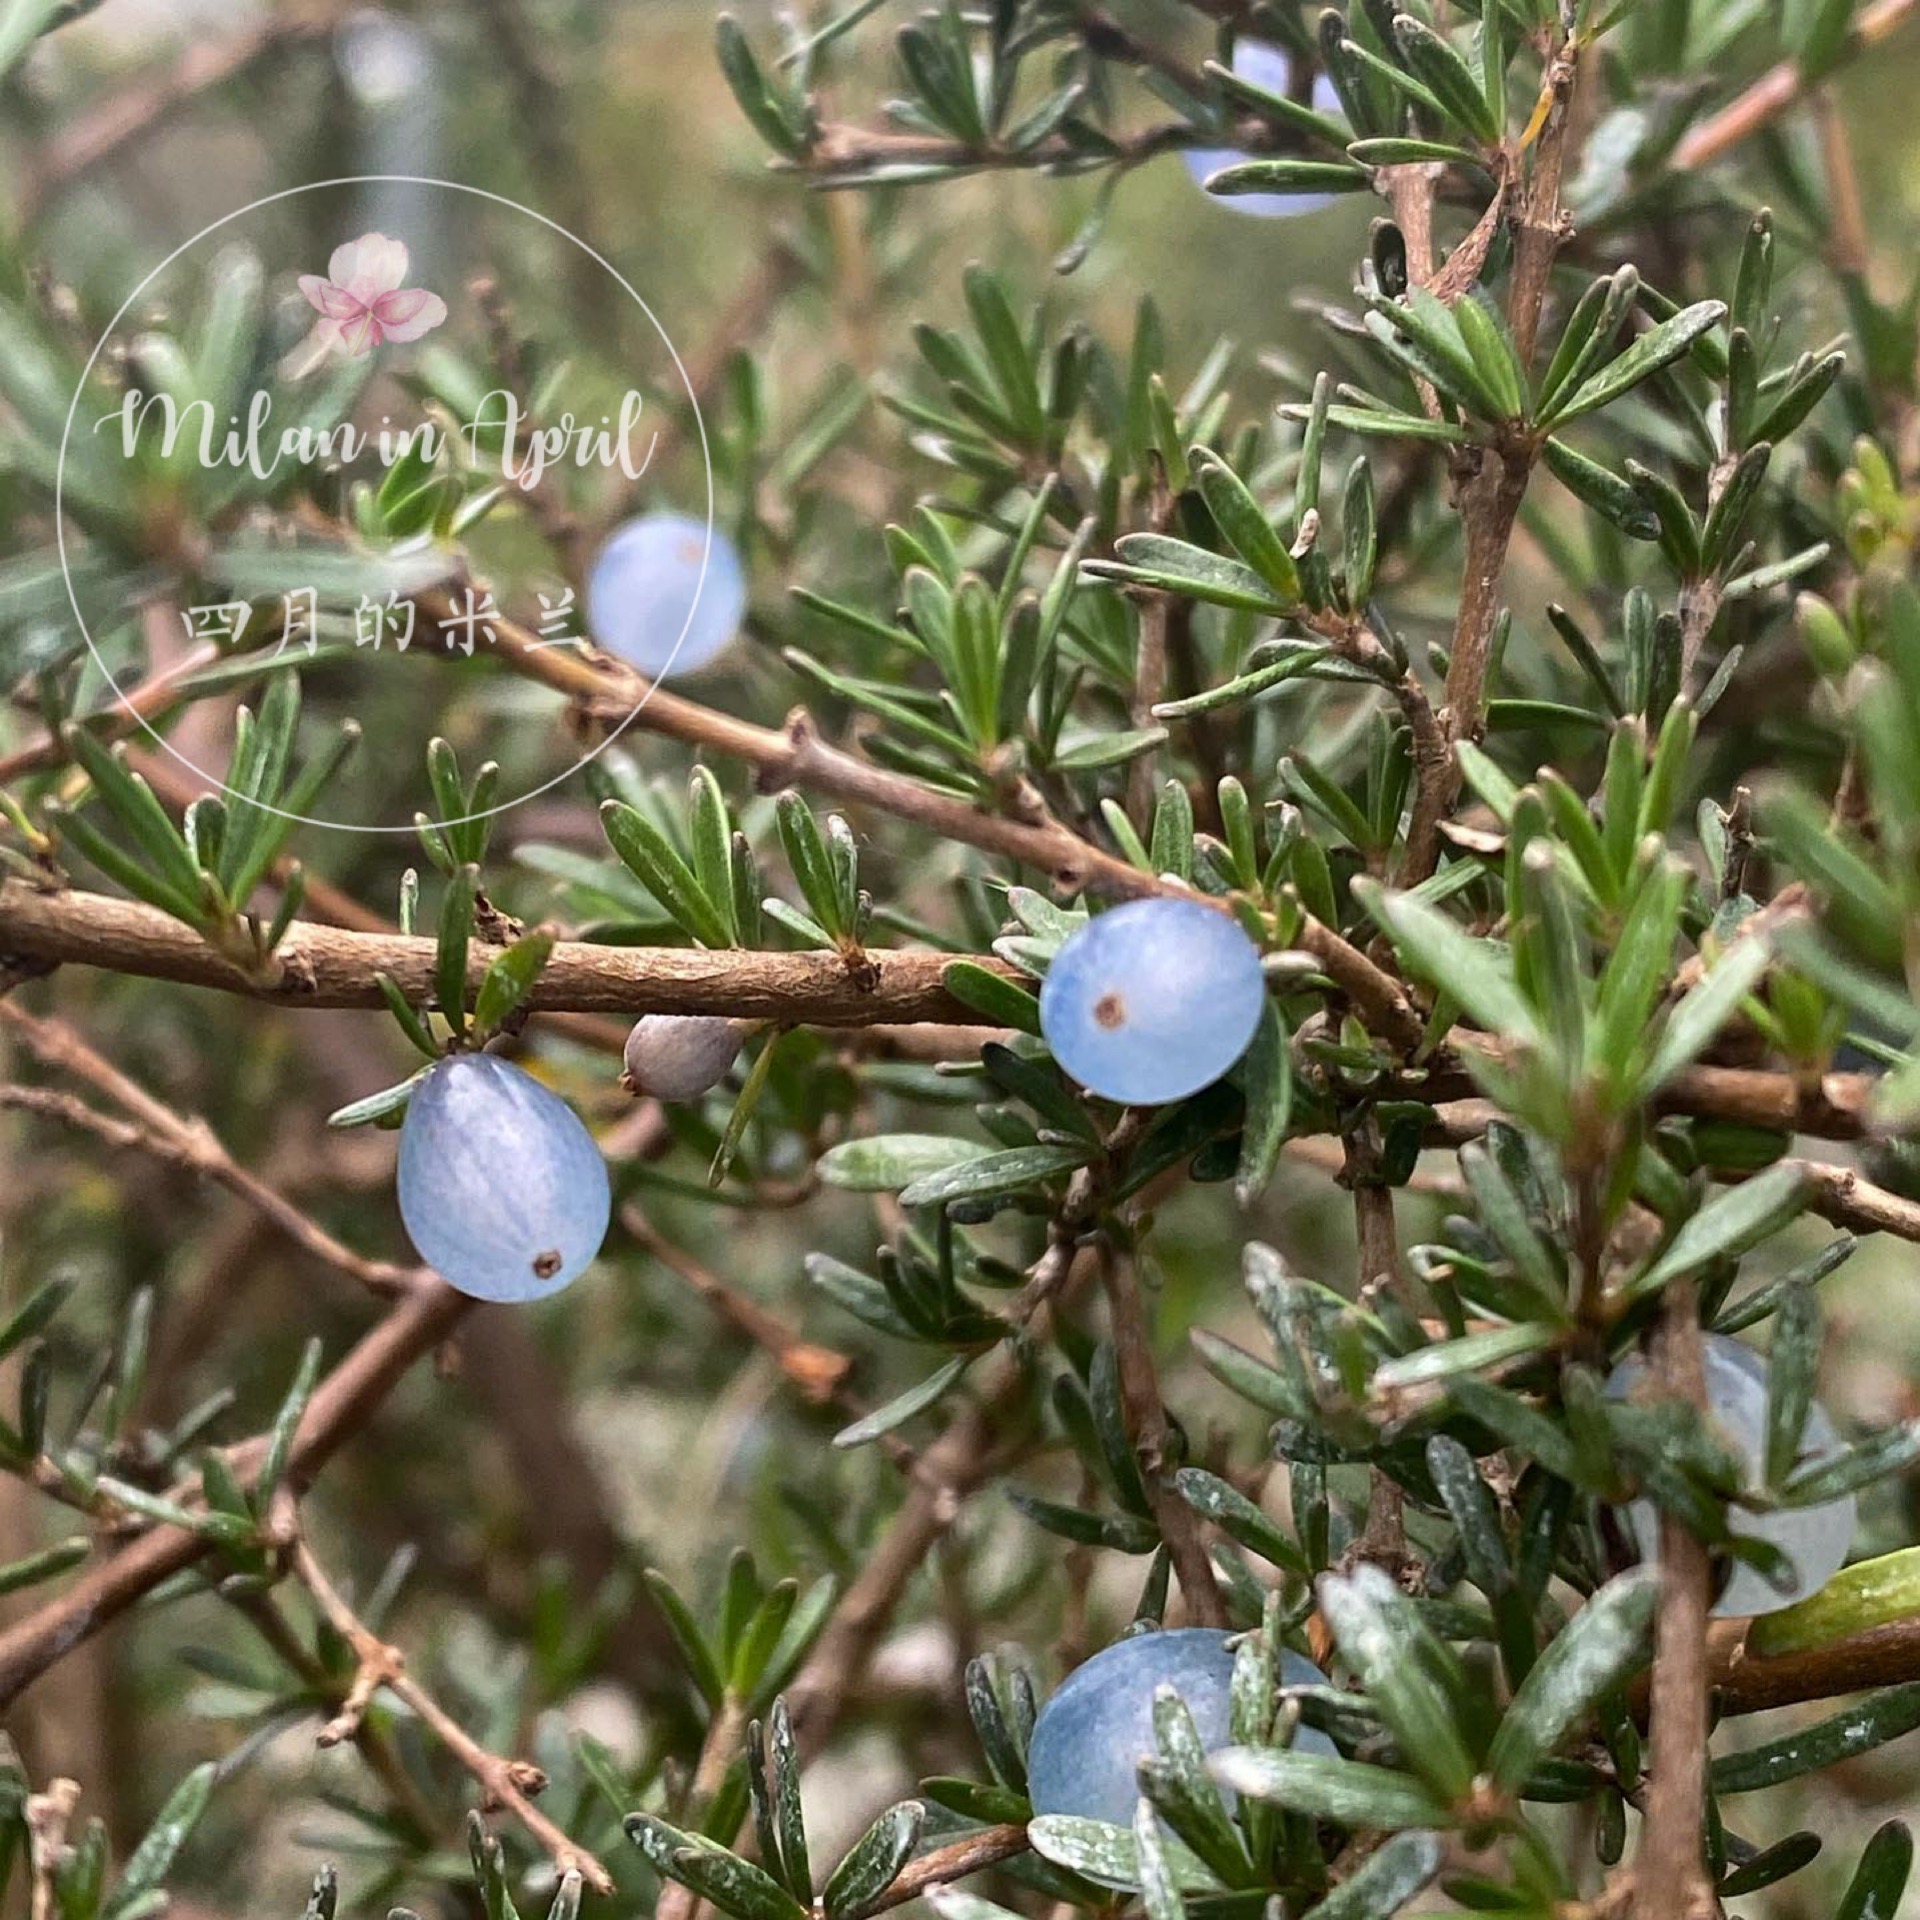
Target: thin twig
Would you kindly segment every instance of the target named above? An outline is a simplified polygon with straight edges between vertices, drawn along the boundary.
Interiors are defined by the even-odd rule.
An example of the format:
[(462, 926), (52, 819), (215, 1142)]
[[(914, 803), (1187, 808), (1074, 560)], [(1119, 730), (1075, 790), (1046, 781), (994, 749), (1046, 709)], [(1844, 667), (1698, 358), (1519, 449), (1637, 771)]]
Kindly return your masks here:
[(1416, 1044), (1424, 1029), (1424, 1020), (1402, 984), (1341, 935), (1303, 912), (1295, 944), (1313, 957), (1374, 1031), (1403, 1048)]
[[(424, 1271), (416, 1275), (400, 1300), (317, 1387), (296, 1433), (288, 1467), (293, 1484), (304, 1484), (368, 1419), (402, 1376), (451, 1333), (473, 1302)], [(203, 1534), (158, 1524), (77, 1579), (67, 1590), (0, 1632), (0, 1710), (10, 1705), (32, 1681), (66, 1654), (123, 1615), (156, 1586), (202, 1561), (213, 1549)], [(227, 1452), (227, 1464), (244, 1486), (257, 1474), (267, 1447), (264, 1435)]]
[(237, 1163), (202, 1117), (181, 1115), (158, 1101), (90, 1047), (70, 1025), (53, 1018), (35, 1018), (9, 998), (0, 1002), (0, 1023), (44, 1065), (86, 1081), (134, 1116), (124, 1122), (52, 1089), (0, 1085), (0, 1105), (37, 1113), (92, 1132), (118, 1148), (139, 1150), (212, 1180), (242, 1201), (308, 1254), (375, 1292), (389, 1297), (405, 1289), (413, 1270), (364, 1256), (349, 1248), (262, 1179)]
[[(1689, 130), (1675, 148), (1667, 167), (1677, 175), (1693, 172), (1750, 138), (1805, 97), (1809, 82), (1799, 60), (1787, 58), (1766, 71), (1727, 106)], [(1900, 27), (1914, 10), (1917, 0), (1877, 0), (1860, 11), (1852, 26), (1852, 44), (1856, 53), (1876, 46)]]
[[(1440, 854), (1440, 826), (1458, 797), (1461, 775), (1455, 748), (1478, 737), (1484, 722), (1493, 643), (1497, 630), (1508, 551), (1538, 449), (1534, 436), (1516, 429), (1480, 451), (1478, 469), (1458, 479), (1465, 546), (1462, 583), (1445, 683), (1445, 750), (1416, 752), (1416, 783), (1398, 881), (1414, 886), (1433, 872)], [(1555, 255), (1566, 236), (1560, 201), (1577, 67), (1577, 44), (1570, 35), (1550, 56), (1543, 86), (1545, 105), (1526, 178), (1511, 197), (1514, 250), (1506, 317), (1521, 366), (1531, 361)]]
[[(988, 813), (959, 798), (845, 752), (824, 741), (805, 709), (795, 709), (780, 729), (769, 729), (719, 712), (652, 683), (609, 655), (541, 646), (529, 631), (504, 616), (494, 621), (498, 651), (512, 669), (564, 693), (589, 714), (614, 727), (631, 725), (742, 760), (754, 769), (763, 790), (801, 786), (845, 803), (867, 805), (955, 840), (1047, 873), (1063, 891), (1086, 887), (1125, 898), (1168, 891), (1167, 883), (1096, 847), (1054, 820), (1031, 822)], [(424, 611), (447, 612), (452, 604), (437, 590), (418, 596)]]
[[(1674, 1514), (1662, 1514), (1660, 1524), (1660, 1594), (1649, 1725), (1652, 1751), (1646, 1812), (1640, 1848), (1631, 1869), (1635, 1912), (1647, 1920), (1692, 1920), (1716, 1911), (1702, 1858), (1702, 1811), (1706, 1792), (1709, 1724), (1706, 1661), (1710, 1567), (1707, 1549)], [(1691, 1281), (1671, 1285), (1664, 1300), (1656, 1358), (1657, 1377), (1665, 1392), (1702, 1408), (1706, 1401), (1701, 1330), (1697, 1318), (1697, 1292)]]
[(1853, 1169), (1804, 1160), (1796, 1162), (1813, 1184), (1810, 1209), (1833, 1224), (1863, 1231), (1884, 1231), (1909, 1241), (1920, 1241), (1920, 1204), (1872, 1183)]
[(1108, 1304), (1119, 1391), (1129, 1435), (1156, 1524), (1166, 1544), (1188, 1611), (1200, 1626), (1224, 1627), (1230, 1622), (1194, 1509), (1166, 1482), (1171, 1432), (1161, 1395), (1135, 1261), (1105, 1237), (1098, 1246), (1101, 1277)]
[(32, 221), (51, 193), (168, 123), (183, 105), (245, 73), (269, 55), (322, 36), (344, 9), (330, 6), (307, 10), (285, 9), (221, 39), (194, 35), (170, 71), (144, 76), (92, 107), (54, 135), (27, 172), (16, 213), (22, 227)]
[(989, 1827), (914, 1858), (868, 1911), (877, 1912), (897, 1907), (917, 1898), (931, 1888), (959, 1880), (1029, 1851), (1025, 1825), (1009, 1823)]
[(1859, 181), (1847, 135), (1845, 121), (1833, 91), (1829, 87), (1814, 96), (1814, 111), (1827, 187), (1827, 254), (1837, 274), (1844, 278), (1863, 279), (1871, 262), (1870, 243)]
[[(318, 1698), (331, 1702), (336, 1711), (328, 1730), (339, 1724), (339, 1717), (352, 1701), (353, 1688), (325, 1665), (302, 1640), (270, 1593), (244, 1590), (224, 1596), (250, 1622), (272, 1650)], [(394, 1803), (424, 1841), (430, 1841), (436, 1828), (433, 1811), (408, 1773), (396, 1747), (383, 1730), (357, 1717), (344, 1734), (352, 1739)], [(338, 1744), (323, 1738), (322, 1744)]]
[(510, 1811), (543, 1846), (560, 1874), (576, 1872), (599, 1893), (611, 1894), (614, 1882), (606, 1867), (537, 1808), (529, 1796), (545, 1785), (545, 1776), (530, 1763), (497, 1756), (474, 1740), (407, 1671), (402, 1650), (385, 1642), (363, 1622), (333, 1584), (298, 1527), (291, 1499), (276, 1503), (275, 1526), (286, 1546), (291, 1570), (324, 1618), (352, 1649), (357, 1665), (356, 1678), (340, 1711), (321, 1736), (324, 1745), (352, 1736), (372, 1695), (383, 1689), (393, 1694), (475, 1779), (490, 1801)]
[(735, 1290), (657, 1230), (636, 1205), (629, 1203), (621, 1208), (620, 1219), (625, 1231), (657, 1260), (681, 1278), (729, 1324), (768, 1352), (803, 1397), (817, 1405), (833, 1403), (839, 1398), (853, 1363), (847, 1355), (803, 1339), (771, 1312)]

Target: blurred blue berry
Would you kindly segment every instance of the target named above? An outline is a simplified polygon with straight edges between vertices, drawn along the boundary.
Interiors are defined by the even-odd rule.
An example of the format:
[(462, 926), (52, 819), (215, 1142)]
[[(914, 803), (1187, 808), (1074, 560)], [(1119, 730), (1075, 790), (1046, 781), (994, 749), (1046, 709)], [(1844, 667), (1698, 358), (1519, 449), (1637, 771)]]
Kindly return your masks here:
[[(1787, 1591), (1776, 1590), (1758, 1570), (1736, 1561), (1711, 1611), (1718, 1617), (1746, 1617), (1780, 1610), (1821, 1590), (1844, 1565), (1855, 1532), (1856, 1502), (1850, 1494), (1819, 1505), (1771, 1511), (1730, 1508), (1729, 1523), (1735, 1536), (1771, 1542), (1790, 1558), (1794, 1576)], [(1746, 1462), (1748, 1482), (1757, 1487), (1764, 1471), (1769, 1389), (1767, 1361), (1753, 1349), (1728, 1335), (1704, 1335), (1704, 1369), (1710, 1414), (1723, 1436)], [(1816, 1404), (1809, 1408), (1797, 1464), (1808, 1465), (1832, 1459), (1844, 1448), (1826, 1412)], [(1625, 1513), (1643, 1560), (1651, 1562), (1658, 1552), (1659, 1514), (1652, 1502), (1637, 1501)], [(1635, 1355), (1617, 1365), (1605, 1387), (1609, 1397), (1625, 1398), (1647, 1379), (1646, 1361)]]
[(610, 536), (596, 555), (587, 583), (587, 609), (592, 639), (600, 646), (653, 678), (693, 672), (711, 663), (737, 636), (747, 605), (746, 581), (738, 552), (725, 534), (696, 517), (661, 511), (629, 520)]
[[(1203, 1748), (1210, 1753), (1231, 1744), (1231, 1685), (1235, 1659), (1229, 1633), (1215, 1629), (1193, 1628), (1137, 1633), (1110, 1645), (1075, 1669), (1048, 1700), (1035, 1721), (1027, 1757), (1029, 1796), (1035, 1814), (1074, 1815), (1130, 1827), (1139, 1793), (1137, 1764), (1158, 1755), (1153, 1724), (1154, 1696), (1160, 1685), (1172, 1686), (1186, 1705)], [(1301, 1655), (1282, 1649), (1279, 1676), (1283, 1686), (1324, 1685), (1327, 1676)], [(1301, 1725), (1293, 1740), (1298, 1751), (1331, 1755), (1337, 1751), (1326, 1733)]]
[[(1242, 38), (1236, 44), (1231, 65), (1234, 73), (1271, 93), (1291, 97), (1292, 57), (1281, 49), (1260, 41)], [(1209, 196), (1218, 205), (1243, 213), (1272, 218), (1292, 217), (1314, 211), (1343, 196), (1318, 192)], [(1189, 148), (1182, 156), (1190, 176), (1200, 186), (1217, 171), (1261, 156), (1229, 148)], [(1344, 116), (1340, 99), (1326, 73), (1317, 73), (1311, 95), (1314, 109), (1337, 119)]]
[(1049, 966), (1039, 1001), (1043, 1033), (1058, 1062), (1076, 1081), (1098, 1096), (1131, 1105), (1161, 1104), (1182, 1098), (1222, 1077), (1247, 1050), (1261, 1017), (1266, 993), (1259, 951), (1231, 915), (1194, 900), (1163, 898), (1132, 902), (1096, 916), (1064, 944)]
[(462, 1293), (492, 1302), (528, 1302), (555, 1293), (583, 1273), (599, 1251), (609, 1223), (612, 1196), (606, 1164), (591, 1134), (568, 1104), (513, 1065), (489, 1054), (451, 1056), (433, 1066), (412, 1093), (401, 1134), (397, 1197), (406, 1231), (422, 1260)]

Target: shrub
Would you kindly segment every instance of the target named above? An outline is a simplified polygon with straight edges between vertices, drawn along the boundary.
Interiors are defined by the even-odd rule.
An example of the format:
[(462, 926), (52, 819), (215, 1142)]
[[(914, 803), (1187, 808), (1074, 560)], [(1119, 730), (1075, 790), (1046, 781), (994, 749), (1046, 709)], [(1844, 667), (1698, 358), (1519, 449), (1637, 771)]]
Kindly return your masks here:
[[(1827, 1283), (1867, 1235), (1920, 1240), (1909, 1143), (1920, 1116), (1920, 599), (1910, 581), (1920, 301), (1878, 297), (1834, 74), (1901, 26), (1911, 2), (1225, 1), (1131, 9), (1013, 0), (886, 21), (872, 2), (717, 28), (719, 65), (792, 218), (638, 490), (561, 475), (541, 505), (488, 476), (501, 423), (373, 468), (318, 451), (272, 479), (63, 450), (70, 396), (225, 400), (270, 373), (323, 433), (363, 401), (339, 356), (391, 333), (401, 389), (451, 419), (489, 389), (536, 423), (574, 362), (617, 385), (623, 344), (603, 305), (529, 315), (487, 288), (488, 344), (425, 337), (449, 311), (375, 233), (305, 280), (311, 360), (284, 359), (260, 263), (226, 256), (204, 300), (83, 374), (100, 296), (9, 255), (0, 328), (8, 561), (0, 575), (0, 1024), (13, 1056), (6, 1469), (25, 1555), (1, 1569), (0, 1700), (27, 1713), (0, 1791), (0, 1873), (67, 1920), (134, 1920), (192, 1882), (260, 1898), (286, 1726), (358, 1758), (293, 1780), (348, 1820), (349, 1902), (854, 1920), (923, 1896), (948, 1920), (1054, 1909), (1375, 1920), (1432, 1894), (1490, 1913), (1696, 1915), (1787, 1882), (1784, 1911), (1893, 1912), (1911, 1860), (1899, 1821), (1825, 1861), (1821, 1776), (1920, 1725), (1920, 1577), (1909, 1540), (1920, 1422), (1816, 1405)], [(1172, 153), (1268, 214), (1244, 248), (1286, 250), (1303, 211), (1361, 249), (1351, 293), (1317, 313), (1313, 367), (1176, 338), (1150, 292), (1117, 330), (1075, 283), (1165, 245), (1106, 225), (1148, 161)], [(267, 561), (293, 550), (325, 586), (467, 637), (352, 701), (285, 613), (183, 654), (155, 637), (209, 589), (258, 611)], [(139, 1778), (181, 1778), (128, 1848), (124, 1781), (47, 1777), (72, 1743), (32, 1702), (132, 1613)], [(916, 242), (1025, 176), (1081, 224), (1051, 264), (1004, 238), (949, 291)], [(389, 799), (415, 815), (425, 878), (309, 817), (331, 795), (362, 825)], [(480, 9), (527, 118), (554, 86), (509, 9)], [(227, 743), (218, 793), (190, 782), (135, 724)], [(1048, 1730), (1051, 1684), (1128, 1631), (1205, 1630), (1092, 1668)], [(547, 638), (535, 583), (581, 594), (609, 644)], [(528, 149), (573, 212), (597, 213), (551, 128)], [(0, 8), (7, 63), (79, 9)], [(530, 829), (501, 794), (558, 780), (570, 749), (588, 755)], [(707, 564), (694, 503), (704, 445), (720, 509)], [(753, 1427), (717, 1478), (708, 1413)], [(424, 682), (446, 737), (402, 748)], [(614, 1491), (651, 1447), (644, 1526)], [(226, 1819), (232, 1869), (195, 1859)], [(240, 1203), (210, 1234), (205, 1185)]]

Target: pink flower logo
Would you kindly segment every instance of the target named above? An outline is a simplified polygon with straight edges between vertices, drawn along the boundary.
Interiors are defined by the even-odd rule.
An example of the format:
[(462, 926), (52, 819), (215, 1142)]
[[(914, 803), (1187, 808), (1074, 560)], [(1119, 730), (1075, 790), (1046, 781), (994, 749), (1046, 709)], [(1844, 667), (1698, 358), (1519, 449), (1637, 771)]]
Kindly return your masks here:
[(404, 286), (410, 260), (405, 243), (372, 231), (334, 249), (326, 275), (301, 275), (298, 284), (309, 303), (323, 316), (314, 329), (313, 346), (356, 358), (386, 341), (413, 342), (445, 321), (448, 308), (439, 296), (422, 288)]

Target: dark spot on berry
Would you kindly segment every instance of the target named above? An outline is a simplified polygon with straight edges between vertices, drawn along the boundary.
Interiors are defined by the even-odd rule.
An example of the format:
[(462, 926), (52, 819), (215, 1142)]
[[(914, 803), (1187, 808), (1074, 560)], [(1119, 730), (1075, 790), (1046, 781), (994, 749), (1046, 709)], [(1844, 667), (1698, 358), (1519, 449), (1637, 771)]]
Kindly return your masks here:
[(1123, 996), (1118, 992), (1110, 991), (1102, 996), (1096, 1003), (1093, 1009), (1094, 1021), (1102, 1028), (1110, 1031), (1118, 1029), (1124, 1024), (1126, 1016), (1126, 1004)]
[(537, 1255), (531, 1263), (534, 1275), (541, 1280), (549, 1279), (558, 1271), (563, 1263), (561, 1253), (557, 1250), (548, 1250)]

